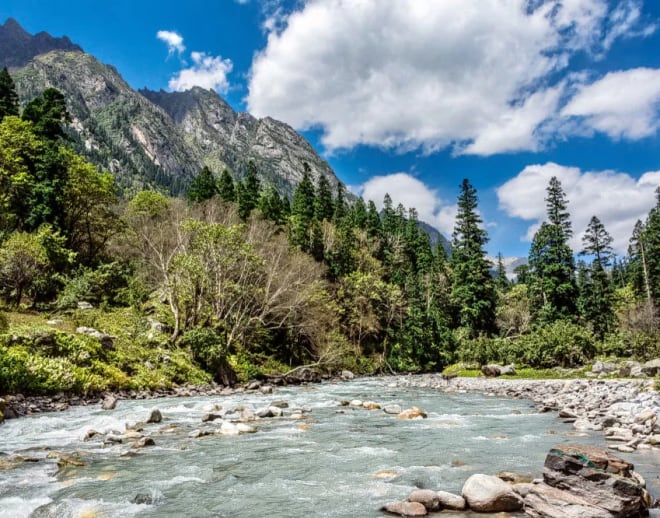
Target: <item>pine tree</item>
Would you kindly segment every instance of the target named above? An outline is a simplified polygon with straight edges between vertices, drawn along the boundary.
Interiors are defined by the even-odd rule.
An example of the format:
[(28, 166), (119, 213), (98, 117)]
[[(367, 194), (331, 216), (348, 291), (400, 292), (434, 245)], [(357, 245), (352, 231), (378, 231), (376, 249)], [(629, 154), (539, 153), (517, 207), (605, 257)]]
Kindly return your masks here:
[(478, 197), (475, 189), (466, 178), (462, 183), (458, 203), (458, 212), (454, 229), (450, 263), (452, 274), (452, 283), (451, 300), (457, 310), (459, 324), (467, 329), (471, 336), (475, 337), (482, 333), (491, 333), (495, 331), (496, 292), (490, 272), (491, 263), (486, 259), (484, 247), (488, 240), (486, 231), (481, 228), (482, 221), (477, 211)]
[(187, 193), (188, 200), (194, 203), (201, 203), (214, 197), (217, 193), (217, 186), (215, 178), (213, 174), (208, 167), (204, 167), (200, 173), (193, 179)]
[(227, 169), (224, 169), (218, 182), (218, 188), (217, 188), (220, 199), (225, 202), (236, 202), (236, 190), (233, 178)]
[(359, 197), (357, 201), (352, 205), (350, 212), (350, 218), (352, 226), (356, 228), (362, 229), (366, 229), (368, 217), (367, 208), (363, 198)]
[(628, 251), (629, 257), (628, 273), (630, 282), (638, 295), (646, 299), (647, 303), (652, 303), (652, 296), (649, 269), (649, 247), (646, 238), (646, 230), (644, 225), (641, 220), (638, 220), (634, 227)]
[(547, 191), (546, 205), (549, 222), (543, 222), (533, 239), (529, 255), (530, 275), (530, 293), (534, 319), (538, 322), (551, 322), (556, 320), (575, 316), (577, 311), (576, 302), (578, 293), (574, 275), (575, 269), (573, 253), (568, 244), (568, 240), (572, 234), (570, 219), (564, 192), (558, 179), (554, 176), (550, 181)]
[(497, 256), (497, 269), (496, 273), (495, 282), (497, 288), (503, 292), (509, 288), (510, 284), (507, 277), (501, 252), (499, 252)]
[(287, 214), (282, 199), (276, 189), (271, 186), (261, 196), (259, 204), (259, 209), (263, 218), (273, 222), (278, 225), (285, 225)]
[(33, 123), (34, 130), (36, 134), (48, 140), (54, 141), (60, 139), (65, 138), (65, 134), (63, 124), (71, 121), (71, 117), (67, 110), (65, 98), (61, 92), (54, 88), (47, 88), (40, 96), (28, 103), (23, 111), (22, 118)]
[(251, 160), (248, 164), (248, 170), (247, 175), (244, 181), (239, 183), (237, 190), (237, 196), (239, 207), (239, 215), (244, 221), (248, 218), (253, 210), (257, 208), (259, 202), (261, 187), (257, 172), (256, 167)]
[(325, 220), (332, 221), (334, 214), (334, 205), (331, 188), (325, 176), (321, 174), (317, 185), (315, 201), (315, 216), (318, 221), (321, 222)]
[(345, 189), (341, 182), (337, 182), (336, 195), (334, 203), (334, 221), (336, 224), (344, 218), (348, 213), (348, 209), (346, 200)]
[(593, 260), (589, 268), (582, 267), (586, 271), (581, 273), (578, 285), (580, 289), (579, 305), (583, 318), (592, 325), (594, 332), (601, 338), (612, 329), (614, 323), (613, 300), (613, 288), (606, 269), (611, 263), (613, 252), (611, 245), (612, 239), (604, 226), (597, 217), (593, 216), (582, 239), (583, 245), (580, 255), (591, 255)]
[(315, 213), (316, 197), (315, 190), (309, 175), (309, 166), (305, 165), (305, 170), (301, 181), (294, 192), (293, 201), (291, 209), (290, 240), (293, 245), (299, 247), (302, 251), (311, 252), (312, 248), (312, 227), (315, 220)]
[(646, 229), (645, 231), (648, 250), (648, 260), (649, 282), (651, 295), (656, 307), (660, 308), (660, 186), (655, 190), (656, 196), (656, 205), (650, 212), (645, 225)]
[(13, 80), (6, 67), (4, 67), (0, 73), (0, 121), (6, 116), (19, 116), (19, 100)]
[(379, 237), (381, 234), (382, 228), (380, 216), (376, 206), (374, 202), (371, 199), (368, 203), (367, 217), (366, 222), (366, 228), (367, 232), (370, 237)]

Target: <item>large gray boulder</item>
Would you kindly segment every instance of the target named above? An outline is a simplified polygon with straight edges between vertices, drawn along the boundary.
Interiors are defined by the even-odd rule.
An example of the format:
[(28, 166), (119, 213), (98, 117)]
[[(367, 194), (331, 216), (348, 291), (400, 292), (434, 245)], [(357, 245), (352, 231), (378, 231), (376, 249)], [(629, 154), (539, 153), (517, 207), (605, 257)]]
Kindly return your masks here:
[(507, 512), (520, 510), (523, 506), (523, 499), (513, 491), (512, 487), (498, 477), (480, 474), (475, 474), (468, 478), (463, 487), (462, 491), (462, 495), (471, 510), (479, 512)]
[(437, 492), (430, 490), (419, 489), (414, 491), (409, 495), (408, 500), (410, 502), (414, 502), (421, 503), (425, 507), (427, 511), (438, 511), (440, 508), (440, 504)]
[(553, 518), (557, 517), (604, 518), (633, 517), (644, 516), (649, 504), (650, 498), (633, 469), (632, 464), (611, 454), (606, 450), (589, 446), (568, 444), (556, 446), (550, 450), (545, 461), (543, 478), (544, 482), (533, 487), (525, 499), (525, 512), (533, 517)]
[(501, 375), (502, 368), (501, 367), (497, 365), (490, 364), (488, 365), (484, 365), (481, 367), (481, 371), (485, 377), (496, 377)]
[(441, 509), (454, 510), (464, 510), (467, 506), (465, 499), (461, 496), (457, 495), (444, 491), (439, 491), (436, 493)]
[(660, 359), (656, 359), (645, 362), (642, 366), (641, 369), (644, 374), (650, 377), (657, 376), (660, 372)]
[(382, 510), (392, 514), (395, 514), (406, 517), (415, 517), (426, 516), (427, 511), (423, 504), (416, 502), (391, 502), (384, 505)]

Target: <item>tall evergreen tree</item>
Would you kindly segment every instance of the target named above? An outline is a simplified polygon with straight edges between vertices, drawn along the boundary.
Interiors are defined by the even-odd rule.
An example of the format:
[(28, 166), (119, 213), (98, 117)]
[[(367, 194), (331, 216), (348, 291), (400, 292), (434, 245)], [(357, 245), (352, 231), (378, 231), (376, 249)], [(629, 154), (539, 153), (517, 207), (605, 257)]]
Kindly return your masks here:
[(379, 213), (377, 208), (375, 204), (372, 200), (369, 200), (367, 213), (366, 228), (367, 232), (370, 237), (376, 237), (380, 236), (382, 229), (381, 221)]
[(316, 196), (314, 187), (309, 174), (309, 166), (305, 163), (305, 170), (301, 181), (296, 188), (294, 192), (293, 201), (291, 209), (290, 240), (293, 245), (299, 247), (302, 251), (311, 252), (313, 247), (312, 238), (312, 229), (315, 219)]
[(200, 173), (193, 179), (187, 193), (188, 200), (195, 203), (201, 203), (214, 197), (217, 193), (217, 186), (215, 178), (213, 174), (208, 167), (204, 167)]
[(6, 67), (4, 67), (0, 72), (0, 122), (6, 115), (19, 116), (19, 100), (13, 80)]
[(656, 307), (660, 308), (660, 186), (655, 190), (656, 198), (656, 205), (650, 212), (645, 225), (645, 236), (647, 244), (649, 261), (648, 262), (649, 282), (651, 295)]
[(543, 222), (533, 239), (529, 255), (530, 275), (530, 293), (534, 319), (538, 322), (551, 322), (558, 319), (573, 317), (577, 312), (576, 302), (578, 293), (574, 275), (575, 269), (574, 257), (568, 241), (572, 234), (570, 216), (567, 210), (567, 201), (559, 180), (554, 176), (548, 185), (546, 202), (548, 222)]
[(278, 225), (284, 225), (286, 221), (287, 213), (282, 199), (276, 189), (271, 186), (261, 196), (259, 204), (259, 208), (263, 218), (271, 221)]
[(336, 193), (334, 204), (334, 219), (335, 223), (340, 222), (348, 213), (348, 208), (346, 200), (345, 188), (341, 182), (337, 182)]
[(220, 199), (225, 202), (236, 202), (236, 190), (233, 178), (227, 169), (224, 169), (219, 179), (217, 188)]
[(258, 176), (256, 166), (251, 160), (248, 164), (248, 171), (245, 180), (239, 183), (237, 190), (237, 196), (239, 207), (239, 214), (242, 219), (245, 220), (249, 217), (252, 211), (258, 207), (260, 197), (261, 185)]
[(509, 287), (509, 283), (504, 265), (502, 253), (498, 252), (497, 258), (496, 273), (495, 282), (498, 289), (502, 291), (506, 291)]
[(477, 211), (478, 197), (475, 189), (466, 178), (462, 183), (458, 203), (458, 211), (454, 228), (450, 263), (452, 274), (452, 283), (451, 300), (457, 311), (458, 323), (469, 331), (471, 336), (475, 337), (482, 333), (491, 333), (495, 331), (496, 292), (490, 272), (491, 263), (486, 259), (484, 247), (488, 240), (486, 231), (481, 228), (482, 221)]
[(40, 96), (28, 103), (23, 111), (22, 118), (33, 123), (34, 130), (36, 134), (48, 140), (54, 141), (65, 137), (63, 124), (71, 121), (71, 117), (67, 110), (65, 98), (61, 92), (54, 88), (47, 88)]
[(350, 211), (350, 215), (351, 223), (355, 228), (366, 229), (368, 217), (367, 208), (363, 198), (359, 197), (357, 201), (353, 205)]
[(315, 216), (318, 221), (321, 222), (325, 220), (332, 221), (334, 214), (334, 205), (331, 188), (325, 176), (321, 174), (317, 185), (315, 201)]
[(592, 256), (593, 260), (589, 268), (584, 268), (586, 272), (581, 272), (579, 285), (580, 291), (579, 306), (583, 318), (592, 325), (594, 332), (601, 338), (612, 329), (614, 323), (613, 300), (613, 291), (612, 284), (606, 269), (611, 263), (613, 252), (611, 245), (612, 239), (599, 219), (593, 215), (582, 239), (583, 248), (579, 254)]

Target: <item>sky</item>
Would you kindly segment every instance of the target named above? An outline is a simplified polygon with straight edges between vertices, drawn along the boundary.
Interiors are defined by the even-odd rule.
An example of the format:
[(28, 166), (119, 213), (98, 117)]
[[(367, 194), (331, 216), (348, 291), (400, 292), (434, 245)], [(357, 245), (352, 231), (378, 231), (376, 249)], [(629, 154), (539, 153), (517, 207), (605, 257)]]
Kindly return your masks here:
[(660, 2), (653, 0), (190, 0), (92, 2), (81, 0), (1, 0), (0, 21), (13, 16), (29, 32), (47, 31), (55, 36), (66, 35), (102, 61), (115, 66), (132, 87), (181, 91), (196, 85), (214, 89), (237, 110), (280, 119), (304, 134), (350, 189), (381, 206), (385, 193), (406, 207), (416, 206), (421, 218), (451, 237), (460, 182), (467, 177), (479, 193), (479, 210), (490, 238), (487, 248), (490, 255), (527, 256), (532, 236), (545, 217), (545, 186), (556, 175), (566, 191), (575, 234), (571, 243), (578, 252), (582, 234), (593, 214), (599, 217), (613, 236), (616, 252), (624, 255), (633, 226), (655, 205), (654, 191), (660, 184)]

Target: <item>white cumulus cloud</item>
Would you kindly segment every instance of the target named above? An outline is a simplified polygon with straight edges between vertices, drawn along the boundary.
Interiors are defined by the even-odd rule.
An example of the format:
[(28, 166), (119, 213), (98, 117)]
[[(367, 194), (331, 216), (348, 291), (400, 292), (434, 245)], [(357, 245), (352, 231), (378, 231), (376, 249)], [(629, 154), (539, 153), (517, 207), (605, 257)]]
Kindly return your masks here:
[(159, 30), (156, 35), (157, 39), (163, 41), (167, 46), (169, 55), (176, 53), (180, 55), (184, 52), (185, 48), (183, 44), (183, 37), (179, 34), (177, 32), (164, 30)]
[(427, 152), (450, 147), (456, 152), (481, 155), (539, 149), (556, 123), (564, 98), (571, 90), (567, 88), (567, 68), (572, 56), (581, 51), (597, 58), (619, 38), (645, 33), (639, 29), (639, 0), (438, 0), (307, 0), (296, 12), (286, 14), (282, 23), (264, 24), (269, 33), (266, 47), (253, 60), (247, 101), (250, 111), (259, 116), (269, 115), (285, 121), (298, 129), (322, 128), (324, 146), (329, 150), (349, 148), (362, 144), (400, 150), (421, 149)]
[(613, 138), (637, 139), (655, 134), (660, 124), (660, 69), (638, 68), (630, 70), (607, 73), (602, 79), (579, 88), (578, 92), (562, 110), (564, 117), (574, 117), (586, 130), (594, 130), (604, 133)]
[(530, 241), (540, 224), (546, 217), (546, 208), (545, 204), (546, 188), (551, 177), (556, 176), (560, 181), (568, 199), (574, 234), (571, 244), (576, 253), (581, 249), (581, 238), (591, 217), (595, 215), (601, 220), (613, 238), (613, 246), (619, 255), (625, 254), (635, 222), (639, 219), (644, 220), (655, 203), (654, 191), (660, 184), (660, 171), (644, 173), (638, 180), (626, 173), (611, 171), (582, 171), (578, 168), (564, 166), (554, 163), (548, 163), (541, 165), (529, 165), (516, 176), (497, 189), (500, 209), (510, 216), (532, 222), (525, 237)]
[(443, 233), (447, 238), (451, 238), (456, 212), (456, 206), (444, 202), (436, 190), (431, 189), (418, 179), (407, 173), (400, 172), (387, 175), (372, 177), (355, 191), (365, 199), (373, 201), (379, 210), (383, 208), (383, 200), (386, 194), (390, 194), (395, 208), (400, 202), (406, 209), (416, 208), (420, 220), (432, 225)]
[(211, 56), (201, 52), (191, 52), (192, 66), (179, 71), (175, 76), (171, 78), (168, 84), (169, 88), (174, 91), (183, 91), (191, 88), (197, 86), (207, 89), (213, 89), (219, 93), (226, 93), (229, 88), (228, 74), (232, 71), (233, 67), (232, 61), (218, 56)]

